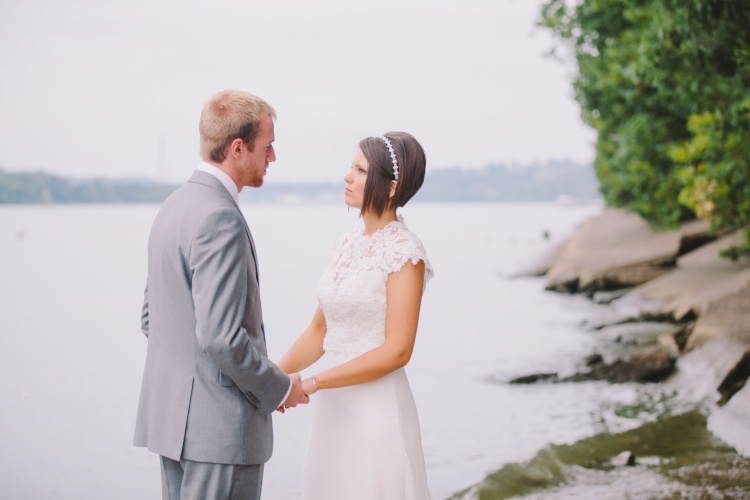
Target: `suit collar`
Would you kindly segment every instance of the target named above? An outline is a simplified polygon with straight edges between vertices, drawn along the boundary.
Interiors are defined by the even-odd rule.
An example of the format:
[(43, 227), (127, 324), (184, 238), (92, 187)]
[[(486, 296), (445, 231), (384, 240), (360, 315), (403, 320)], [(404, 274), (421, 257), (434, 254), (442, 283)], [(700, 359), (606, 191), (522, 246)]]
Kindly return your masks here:
[(214, 188), (221, 188), (226, 190), (221, 183), (217, 178), (205, 172), (199, 170), (195, 170), (188, 181), (188, 182), (202, 184)]
[(239, 191), (235, 183), (228, 174), (216, 166), (204, 161), (198, 166), (197, 171), (206, 172), (219, 180), (235, 201), (238, 204)]
[(188, 181), (190, 183), (195, 183), (207, 186), (218, 191), (221, 196), (225, 196), (234, 203), (235, 206), (239, 209), (238, 203), (218, 178), (211, 174), (200, 170), (195, 170)]

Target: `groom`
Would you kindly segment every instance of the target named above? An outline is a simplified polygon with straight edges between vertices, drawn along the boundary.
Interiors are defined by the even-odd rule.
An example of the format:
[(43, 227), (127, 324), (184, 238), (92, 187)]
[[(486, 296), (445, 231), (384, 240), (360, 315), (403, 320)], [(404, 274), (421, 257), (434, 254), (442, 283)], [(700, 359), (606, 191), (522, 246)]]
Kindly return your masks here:
[(268, 164), (276, 160), (273, 147), (275, 111), (267, 102), (247, 92), (228, 90), (214, 95), (204, 106), (199, 122), (201, 163), (188, 182), (167, 198), (154, 220), (148, 243), (148, 273), (142, 316), (142, 331), (149, 340), (133, 443), (161, 455), (162, 499), (260, 499), (263, 465), (272, 454), (272, 411), (310, 401), (301, 388), (299, 373), (288, 376), (267, 358), (258, 281), (257, 257), (251, 233), (238, 206), (238, 193), (244, 186), (261, 187)]

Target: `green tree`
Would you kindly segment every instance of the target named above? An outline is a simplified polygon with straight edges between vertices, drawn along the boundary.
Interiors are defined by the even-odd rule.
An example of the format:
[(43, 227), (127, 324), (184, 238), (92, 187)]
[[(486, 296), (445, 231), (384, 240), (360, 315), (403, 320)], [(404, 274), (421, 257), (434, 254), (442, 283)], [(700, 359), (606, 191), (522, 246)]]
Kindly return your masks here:
[[(669, 226), (696, 216), (708, 219), (716, 230), (747, 227), (750, 220), (750, 131), (748, 116), (750, 89), (750, 4), (747, 0), (586, 0), (576, 4), (563, 0), (550, 0), (543, 6), (540, 24), (550, 29), (571, 48), (578, 66), (574, 87), (584, 121), (598, 131), (595, 166), (605, 200), (611, 205), (631, 209), (658, 226)], [(750, 251), (748, 244), (741, 251)]]

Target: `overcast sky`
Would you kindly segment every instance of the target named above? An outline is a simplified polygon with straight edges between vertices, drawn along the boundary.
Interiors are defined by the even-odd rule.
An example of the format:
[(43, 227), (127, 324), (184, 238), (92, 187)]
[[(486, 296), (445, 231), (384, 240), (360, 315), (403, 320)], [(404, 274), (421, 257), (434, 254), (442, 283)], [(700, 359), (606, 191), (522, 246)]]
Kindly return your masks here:
[(265, 2), (229, 0), (0, 0), (0, 166), (11, 171), (39, 170), (68, 176), (145, 177), (173, 181), (186, 180), (199, 161), (197, 123), (203, 102), (214, 92), (227, 88), (245, 89), (268, 100), (277, 109), (276, 136), (277, 161), (270, 169), (265, 182), (334, 181), (344, 176), (360, 138), (402, 129), (415, 135), (427, 152), (428, 168), (462, 167), (478, 168), (490, 163), (519, 164), (567, 159), (583, 163), (592, 162), (595, 134), (581, 122), (571, 88), (572, 66), (544, 56), (555, 42), (547, 31), (535, 27), (542, 0), (269, 0)]

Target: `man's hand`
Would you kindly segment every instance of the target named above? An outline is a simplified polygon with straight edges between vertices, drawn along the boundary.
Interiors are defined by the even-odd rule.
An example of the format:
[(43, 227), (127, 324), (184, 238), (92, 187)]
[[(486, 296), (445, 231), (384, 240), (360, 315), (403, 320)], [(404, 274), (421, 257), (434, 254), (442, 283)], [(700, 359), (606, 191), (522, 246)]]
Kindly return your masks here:
[(282, 405), (278, 410), (283, 413), (285, 409), (295, 407), (299, 404), (305, 404), (309, 403), (309, 397), (303, 390), (301, 382), (301, 377), (299, 373), (290, 374), (292, 385), (289, 395)]

